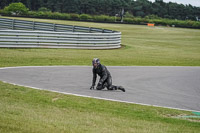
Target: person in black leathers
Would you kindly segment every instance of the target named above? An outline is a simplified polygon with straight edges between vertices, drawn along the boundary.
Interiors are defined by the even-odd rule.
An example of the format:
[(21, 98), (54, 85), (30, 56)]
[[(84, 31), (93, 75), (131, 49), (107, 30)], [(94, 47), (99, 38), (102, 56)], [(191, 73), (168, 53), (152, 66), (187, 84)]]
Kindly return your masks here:
[(90, 89), (94, 89), (95, 84), (97, 76), (97, 73), (100, 77), (100, 79), (98, 84), (96, 88), (97, 90), (101, 90), (105, 88), (105, 87), (109, 90), (120, 90), (124, 92), (125, 92), (125, 89), (121, 86), (116, 86), (112, 85), (112, 78), (110, 73), (106, 67), (107, 66), (105, 66), (101, 64), (100, 65), (100, 60), (98, 58), (94, 58), (92, 62), (93, 66), (93, 78), (92, 85)]

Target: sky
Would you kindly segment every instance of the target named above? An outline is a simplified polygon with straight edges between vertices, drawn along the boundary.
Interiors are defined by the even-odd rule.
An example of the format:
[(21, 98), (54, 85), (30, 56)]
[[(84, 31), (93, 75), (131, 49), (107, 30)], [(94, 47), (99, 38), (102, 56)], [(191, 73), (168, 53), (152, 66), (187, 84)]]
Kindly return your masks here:
[[(180, 5), (180, 3), (185, 5), (186, 4), (190, 4), (194, 6), (200, 7), (200, 0), (163, 0), (163, 1), (168, 3), (169, 1), (179, 3)], [(156, 0), (149, 0), (153, 2)]]

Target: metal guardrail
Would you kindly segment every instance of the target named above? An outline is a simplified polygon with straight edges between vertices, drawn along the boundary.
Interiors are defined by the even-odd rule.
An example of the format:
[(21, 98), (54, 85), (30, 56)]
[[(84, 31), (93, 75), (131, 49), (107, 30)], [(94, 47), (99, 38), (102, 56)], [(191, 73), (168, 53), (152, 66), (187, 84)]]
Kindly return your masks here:
[(40, 31), (32, 31), (12, 30), (0, 30), (0, 47), (27, 48), (69, 48), (90, 49), (106, 49), (119, 48), (121, 43), (121, 33), (88, 33), (68, 32), (60, 32)]
[(114, 33), (118, 31), (114, 31), (106, 29), (95, 28), (91, 27), (87, 27), (71, 25), (56, 24), (52, 23), (48, 23), (40, 22), (30, 21), (18, 20), (14, 19), (0, 18), (0, 29), (4, 29), (19, 30), (38, 30), (47, 31), (64, 32), (76, 32), (93, 33)]
[(28, 21), (17, 20), (0, 18), (0, 47), (15, 48), (67, 48), (90, 49), (105, 49), (120, 48), (121, 46), (121, 32), (114, 31), (110, 30), (96, 28), (86, 27), (67, 25), (54, 24)]

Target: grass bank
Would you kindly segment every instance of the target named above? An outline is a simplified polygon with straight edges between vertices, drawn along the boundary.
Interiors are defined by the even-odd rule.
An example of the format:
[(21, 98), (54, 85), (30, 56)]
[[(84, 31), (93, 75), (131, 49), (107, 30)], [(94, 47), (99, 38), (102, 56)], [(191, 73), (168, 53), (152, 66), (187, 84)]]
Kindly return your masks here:
[(123, 66), (131, 66), (136, 65), (141, 66), (200, 66), (200, 30), (190, 29), (177, 28), (163, 27), (151, 27), (134, 25), (124, 24), (114, 24), (82, 22), (73, 21), (55, 20), (42, 19), (24, 18), (18, 18), (10, 17), (8, 18), (27, 20), (45, 22), (63, 24), (75, 25), (93, 27), (103, 28), (108, 29), (117, 30), (122, 32), (122, 43), (124, 47), (120, 49), (108, 50), (85, 50), (63, 49), (5, 49), (0, 48), (0, 67), (11, 66), (25, 66), (29, 65), (33, 66), (44, 65), (91, 65), (92, 58), (97, 57), (101, 59), (102, 63), (106, 65)]
[[(159, 132), (163, 133), (170, 132), (188, 132), (197, 133), (200, 129), (199, 119), (179, 119), (174, 117), (185, 115), (194, 115), (189, 112), (145, 106), (107, 101), (100, 100), (89, 98), (85, 98), (32, 89), (8, 84), (0, 82), (0, 132), (26, 132), (71, 132), (75, 133), (86, 132), (108, 132), (113, 133), (124, 132), (147, 132), (152, 133)], [(0, 49), (0, 67), (19, 66), (63, 65), (91, 65), (91, 59), (94, 57), (99, 57), (105, 65), (163, 65), (200, 66), (200, 37), (200, 30), (159, 27), (151, 27), (130, 25), (112, 24), (86, 23), (82, 22), (66, 21), (53, 20), (33, 19), (27, 19), (29, 20), (65, 24), (96, 27), (117, 30), (122, 32), (122, 44), (126, 46), (124, 48), (113, 50), (85, 50), (63, 49)], [(19, 19), (28, 20), (25, 18), (16, 18)]]
[(0, 122), (0, 133), (9, 132), (18, 132), (23, 133), (40, 132), (71, 132), (75, 133), (86, 132), (108, 132), (112, 133), (143, 132), (153, 133), (157, 132), (161, 133), (172, 132), (180, 132), (195, 133), (199, 132), (200, 128), (200, 122), (196, 119), (195, 121), (191, 119), (178, 119), (173, 117), (184, 115), (191, 115), (190, 112), (167, 109), (145, 106), (130, 104), (99, 100), (90, 98), (84, 98), (45, 91), (36, 90), (28, 88), (17, 86), (12, 85), (0, 82)]

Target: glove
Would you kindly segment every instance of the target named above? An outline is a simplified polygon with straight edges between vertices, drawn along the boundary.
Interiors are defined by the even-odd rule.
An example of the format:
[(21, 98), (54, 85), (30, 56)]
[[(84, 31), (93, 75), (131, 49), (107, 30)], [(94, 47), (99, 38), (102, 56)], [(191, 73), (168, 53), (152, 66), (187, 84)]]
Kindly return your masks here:
[(94, 88), (93, 84), (90, 88), (90, 90), (94, 89)]

